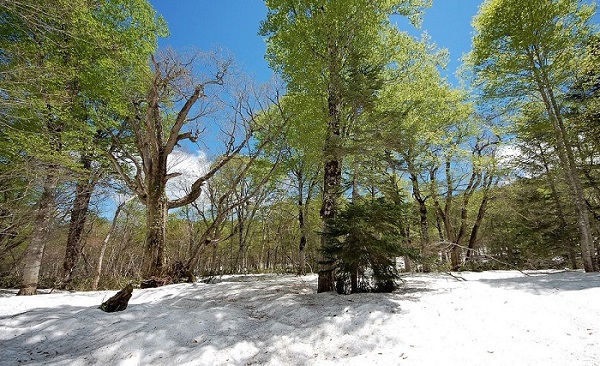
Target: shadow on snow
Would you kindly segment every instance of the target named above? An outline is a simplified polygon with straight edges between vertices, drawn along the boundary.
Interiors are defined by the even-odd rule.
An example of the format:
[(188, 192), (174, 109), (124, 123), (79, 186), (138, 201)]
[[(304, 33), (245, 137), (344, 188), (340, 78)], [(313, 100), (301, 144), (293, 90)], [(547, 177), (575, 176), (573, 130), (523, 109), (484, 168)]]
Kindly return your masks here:
[(478, 280), (492, 287), (526, 291), (535, 294), (545, 294), (566, 291), (578, 291), (596, 288), (600, 288), (600, 273), (584, 273), (576, 271), (567, 272), (534, 273), (529, 276), (505, 278), (485, 279)]
[[(370, 324), (384, 324), (390, 317), (401, 314), (400, 300), (418, 300), (417, 294), (428, 289), (406, 287), (393, 294), (359, 294), (343, 296), (330, 293), (314, 294), (315, 279), (304, 281), (292, 276), (260, 276), (241, 281), (237, 278), (221, 280), (218, 284), (182, 284), (160, 289), (136, 290), (126, 311), (108, 314), (96, 308), (65, 305), (49, 308), (37, 308), (17, 314), (0, 318), (0, 334), (3, 352), (0, 365), (19, 364), (90, 365), (96, 364), (129, 365), (191, 364), (195, 365), (310, 364), (317, 360), (351, 357), (374, 350), (386, 336), (372, 336)], [(321, 354), (317, 354), (314, 347), (320, 345)]]

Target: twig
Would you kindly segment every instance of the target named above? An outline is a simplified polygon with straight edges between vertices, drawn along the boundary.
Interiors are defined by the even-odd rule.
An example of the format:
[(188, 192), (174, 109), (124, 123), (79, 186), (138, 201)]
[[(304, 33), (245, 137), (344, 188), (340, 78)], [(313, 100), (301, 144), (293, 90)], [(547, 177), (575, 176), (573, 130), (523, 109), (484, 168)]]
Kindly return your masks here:
[(465, 278), (458, 276), (453, 275), (451, 272), (443, 272), (443, 273), (448, 275), (452, 277), (458, 281), (468, 281)]

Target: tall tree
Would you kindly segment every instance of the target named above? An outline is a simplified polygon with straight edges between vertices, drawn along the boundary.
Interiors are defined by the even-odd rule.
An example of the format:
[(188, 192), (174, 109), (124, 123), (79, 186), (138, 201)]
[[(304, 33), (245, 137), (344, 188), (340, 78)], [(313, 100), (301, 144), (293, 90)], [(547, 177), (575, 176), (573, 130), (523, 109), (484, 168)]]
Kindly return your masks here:
[[(381, 85), (381, 73), (387, 65), (386, 39), (395, 35), (396, 31), (388, 19), (392, 14), (417, 15), (420, 8), (426, 1), (413, 0), (409, 1), (327, 0), (265, 0), (268, 8), (267, 20), (262, 23), (261, 33), (268, 37), (267, 58), (273, 68), (282, 74), (288, 85), (289, 92), (304, 98), (310, 106), (316, 109), (317, 118), (311, 124), (322, 144), (323, 158), (323, 178), (321, 214), (324, 234), (332, 229), (342, 191), (342, 166), (344, 158), (344, 145), (348, 145), (348, 134), (360, 111), (372, 101)], [(324, 258), (324, 264), (319, 272), (318, 292), (335, 291), (333, 258)]]
[(590, 21), (595, 11), (595, 6), (583, 4), (581, 0), (535, 0), (524, 2), (516, 0), (487, 0), (474, 20), (475, 34), (473, 41), (473, 50), (467, 59), (473, 66), (477, 84), (487, 98), (503, 101), (504, 105), (527, 110), (529, 104), (540, 104), (552, 126), (554, 141), (562, 170), (569, 185), (571, 201), (577, 213), (583, 264), (586, 271), (594, 271), (599, 268), (593, 258), (594, 243), (575, 152), (576, 136), (570, 129), (565, 114), (565, 90), (575, 82), (577, 65), (583, 58), (586, 46), (593, 33)]

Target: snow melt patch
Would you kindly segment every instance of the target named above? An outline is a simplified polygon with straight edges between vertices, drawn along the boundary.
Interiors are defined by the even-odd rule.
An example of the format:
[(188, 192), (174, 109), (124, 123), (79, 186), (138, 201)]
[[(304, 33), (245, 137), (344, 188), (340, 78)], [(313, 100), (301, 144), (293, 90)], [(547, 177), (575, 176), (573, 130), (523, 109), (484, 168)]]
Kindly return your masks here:
[(17, 297), (5, 291), (0, 294), (0, 343), (2, 347), (1, 365), (361, 365), (594, 365), (600, 358), (600, 275), (577, 272), (534, 272), (526, 274), (514, 271), (493, 271), (479, 273), (427, 274), (404, 276), (404, 287), (392, 294), (358, 294), (343, 296), (329, 293), (315, 294), (316, 276), (301, 277), (268, 275), (223, 277), (214, 284), (195, 283), (174, 285), (155, 289), (135, 290), (129, 306), (125, 312), (106, 314), (96, 307), (115, 292), (57, 293), (28, 297)]

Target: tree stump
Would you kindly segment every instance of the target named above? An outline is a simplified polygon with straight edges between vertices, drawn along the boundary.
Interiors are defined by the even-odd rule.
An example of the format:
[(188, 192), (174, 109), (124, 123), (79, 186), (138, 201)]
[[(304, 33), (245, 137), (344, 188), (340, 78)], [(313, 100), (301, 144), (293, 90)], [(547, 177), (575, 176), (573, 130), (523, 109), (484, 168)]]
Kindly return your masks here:
[(132, 296), (133, 286), (132, 284), (128, 284), (128, 285), (106, 301), (101, 304), (100, 309), (106, 312), (116, 312), (125, 310), (128, 306), (128, 302)]
[(177, 261), (171, 265), (168, 274), (171, 278), (173, 283), (177, 283), (186, 282), (191, 283), (196, 282), (196, 278), (192, 272), (187, 266), (187, 265), (180, 261)]
[(158, 277), (153, 276), (149, 279), (143, 280), (140, 284), (140, 289), (155, 288), (160, 287), (165, 285), (172, 284), (173, 282), (172, 278), (170, 276)]

